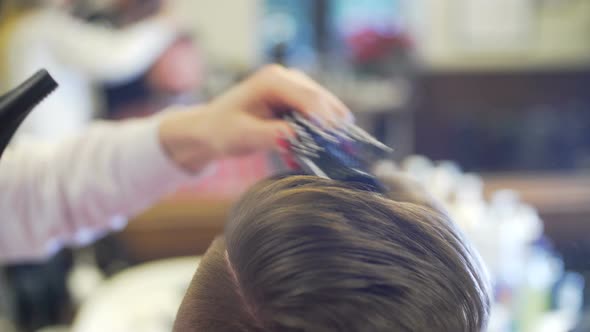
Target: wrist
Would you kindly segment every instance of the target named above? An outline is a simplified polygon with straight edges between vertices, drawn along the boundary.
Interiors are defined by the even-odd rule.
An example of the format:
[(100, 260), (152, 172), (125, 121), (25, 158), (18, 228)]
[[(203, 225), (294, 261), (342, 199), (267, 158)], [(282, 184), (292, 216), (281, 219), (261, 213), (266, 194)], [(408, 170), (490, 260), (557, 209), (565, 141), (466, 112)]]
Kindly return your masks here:
[(206, 110), (201, 108), (184, 111), (171, 111), (166, 113), (162, 118), (159, 128), (159, 138), (163, 149), (172, 162), (174, 162), (177, 166), (190, 173), (196, 173), (202, 170), (215, 160), (219, 158), (219, 152), (215, 145), (207, 125), (210, 121)]

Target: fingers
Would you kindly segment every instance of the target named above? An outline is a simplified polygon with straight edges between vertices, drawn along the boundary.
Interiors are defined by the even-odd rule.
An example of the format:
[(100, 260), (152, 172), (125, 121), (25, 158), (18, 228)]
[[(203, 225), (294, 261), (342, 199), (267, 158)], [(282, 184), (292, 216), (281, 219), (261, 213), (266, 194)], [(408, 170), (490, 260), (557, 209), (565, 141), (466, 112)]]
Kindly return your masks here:
[(303, 72), (295, 69), (289, 69), (292, 75), (298, 77), (302, 84), (308, 84), (311, 88), (323, 91), (328, 102), (333, 109), (337, 112), (339, 119), (346, 121), (352, 122), (354, 120), (352, 112), (349, 109), (343, 102), (330, 92), (323, 88), (320, 84), (313, 80)]
[(260, 96), (266, 103), (272, 107), (283, 107), (295, 110), (304, 114), (309, 118), (314, 120), (320, 124), (327, 127), (340, 127), (352, 121), (352, 115), (349, 109), (332, 94), (301, 72), (291, 70), (275, 65), (271, 65), (266, 67), (258, 72), (253, 78), (252, 82), (255, 96)]
[(264, 150), (269, 149), (275, 150), (284, 153), (286, 149), (285, 142), (294, 137), (295, 134), (288, 124), (284, 121), (280, 120), (271, 120), (261, 121), (259, 120), (252, 124), (253, 126), (253, 135), (251, 138), (255, 141), (252, 142), (256, 149)]

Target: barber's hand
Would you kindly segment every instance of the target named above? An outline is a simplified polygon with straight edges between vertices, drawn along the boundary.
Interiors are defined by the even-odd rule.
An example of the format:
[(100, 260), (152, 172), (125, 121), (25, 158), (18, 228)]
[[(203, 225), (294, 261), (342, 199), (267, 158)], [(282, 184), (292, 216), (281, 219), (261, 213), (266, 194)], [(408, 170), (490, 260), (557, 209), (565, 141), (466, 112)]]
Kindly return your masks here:
[(165, 115), (160, 128), (160, 137), (162, 145), (172, 160), (188, 171), (197, 172), (214, 160), (225, 157), (242, 155), (265, 150), (280, 149), (279, 139), (293, 135), (289, 126), (283, 121), (276, 118), (275, 110), (290, 109), (297, 111), (327, 127), (340, 127), (352, 121), (352, 115), (345, 105), (334, 96), (304, 74), (275, 65), (271, 65), (260, 70), (249, 78), (207, 104), (184, 112), (171, 112)]

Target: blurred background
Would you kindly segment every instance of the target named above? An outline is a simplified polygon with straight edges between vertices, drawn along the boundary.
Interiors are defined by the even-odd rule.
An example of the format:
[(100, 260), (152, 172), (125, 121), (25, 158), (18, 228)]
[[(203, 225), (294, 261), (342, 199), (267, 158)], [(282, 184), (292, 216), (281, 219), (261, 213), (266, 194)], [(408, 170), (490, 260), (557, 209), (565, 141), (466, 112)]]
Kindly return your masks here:
[[(381, 170), (400, 169), (427, 185), (443, 201), (482, 254), (494, 282), (495, 301), (489, 331), (590, 331), (590, 316), (585, 314), (590, 295), (583, 286), (590, 275), (590, 128), (590, 0), (246, 0), (186, 1), (83, 0), (3, 1), (0, 28), (0, 83), (6, 89), (42, 64), (55, 75), (65, 91), (46, 105), (54, 113), (30, 120), (16, 139), (56, 139), (85, 127), (94, 118), (119, 119), (149, 115), (169, 105), (205, 102), (264, 64), (274, 62), (304, 70), (346, 102), (364, 128), (395, 149), (394, 160), (380, 163)], [(64, 251), (45, 263), (3, 267), (0, 292), (0, 331), (168, 331), (185, 288), (203, 251), (221, 230), (229, 207), (249, 185), (279, 170), (274, 156), (261, 155), (222, 161), (217, 171), (197, 185), (184, 188), (132, 221), (126, 230), (107, 237), (91, 247)], [(129, 38), (98, 55), (85, 49), (93, 42), (80, 34), (38, 35), (32, 13), (47, 7), (56, 8), (82, 26)], [(133, 28), (164, 16), (174, 23), (174, 41), (159, 48), (155, 34), (146, 44)], [(145, 47), (144, 57), (123, 61), (132, 42)], [(67, 56), (47, 52), (48, 40), (68, 50)], [(57, 15), (42, 23), (59, 26)]]

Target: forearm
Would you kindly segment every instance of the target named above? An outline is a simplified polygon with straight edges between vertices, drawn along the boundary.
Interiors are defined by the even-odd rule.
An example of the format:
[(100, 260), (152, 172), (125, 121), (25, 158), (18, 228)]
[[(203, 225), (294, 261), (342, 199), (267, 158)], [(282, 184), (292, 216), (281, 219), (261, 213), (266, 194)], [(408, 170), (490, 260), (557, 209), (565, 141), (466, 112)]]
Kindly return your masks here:
[(291, 138), (294, 134), (286, 122), (274, 117), (274, 107), (294, 109), (321, 123), (342, 126), (352, 120), (351, 112), (332, 95), (303, 74), (277, 66), (268, 66), (202, 107), (187, 107), (184, 112), (169, 112), (161, 117), (122, 123), (96, 125), (82, 136), (47, 149), (21, 147), (4, 156), (0, 168), (0, 262), (39, 258), (66, 243), (83, 243), (92, 238), (86, 236), (109, 230), (113, 226), (110, 220), (113, 215), (134, 215), (174, 189), (180, 184), (197, 180), (214, 160), (282, 148), (279, 141)]
[[(101, 123), (93, 125), (84, 135), (54, 146), (17, 146), (5, 156), (0, 164), (0, 213), (3, 217), (0, 223), (0, 262), (19, 261), (43, 258), (66, 244), (83, 244), (104, 233), (121, 226), (121, 221), (140, 212), (165, 195), (175, 190), (180, 184), (198, 180), (199, 171), (192, 175), (182, 170), (168, 158), (161, 145), (160, 134), (160, 119), (153, 118), (119, 123)], [(203, 162), (203, 169), (209, 163)]]

